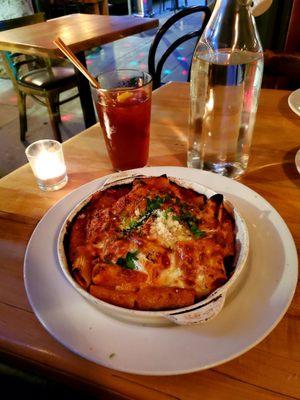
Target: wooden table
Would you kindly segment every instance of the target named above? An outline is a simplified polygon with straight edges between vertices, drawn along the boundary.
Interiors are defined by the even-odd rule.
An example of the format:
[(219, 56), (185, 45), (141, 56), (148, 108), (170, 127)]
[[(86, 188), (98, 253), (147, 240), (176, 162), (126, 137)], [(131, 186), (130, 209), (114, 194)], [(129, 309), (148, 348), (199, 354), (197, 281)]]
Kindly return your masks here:
[[(61, 51), (53, 44), (53, 40), (59, 36), (73, 51), (84, 65), (86, 66), (84, 51), (132, 35), (154, 28), (158, 26), (158, 19), (140, 18), (132, 16), (116, 16), (81, 14), (72, 14), (36, 24), (0, 32), (0, 50), (4, 50), (26, 54), (35, 55), (48, 58), (54, 58), (63, 57)], [(76, 69), (80, 99), (86, 128), (96, 123), (95, 114), (89, 84), (85, 77)]]
[[(37, 320), (28, 303), (23, 284), (23, 258), (27, 243), (37, 223), (51, 206), (73, 189), (93, 179), (112, 172), (98, 124), (64, 143), (64, 150), (70, 181), (64, 189), (50, 193), (40, 192), (28, 164), (0, 180), (0, 346), (2, 357), (7, 361), (75, 385), (83, 384), (89, 390), (103, 394), (103, 398), (162, 399), (195, 399), (203, 398), (212, 400), (233, 399), (253, 400), (268, 399), (295, 399), (300, 397), (300, 291), (298, 286), (294, 299), (284, 318), (266, 339), (245, 354), (220, 366), (204, 371), (181, 376), (157, 377), (132, 375), (107, 369), (80, 358), (63, 347), (48, 334)], [(300, 179), (294, 163), (295, 152), (299, 147), (300, 119), (289, 110), (287, 103), (288, 91), (262, 90), (249, 167), (241, 181), (265, 197), (279, 212), (289, 226), (299, 251), (300, 245), (299, 214), (300, 208), (299, 193)], [(153, 94), (152, 128), (151, 137), (150, 165), (171, 165), (184, 166), (186, 162), (186, 145), (188, 94), (188, 85), (176, 83), (167, 85)]]

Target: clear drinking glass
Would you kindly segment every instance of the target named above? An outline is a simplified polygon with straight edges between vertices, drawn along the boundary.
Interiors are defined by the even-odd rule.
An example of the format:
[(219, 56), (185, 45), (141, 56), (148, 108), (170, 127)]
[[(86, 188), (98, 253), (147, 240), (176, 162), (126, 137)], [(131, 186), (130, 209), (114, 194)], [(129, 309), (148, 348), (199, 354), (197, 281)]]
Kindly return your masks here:
[(234, 178), (243, 174), (247, 167), (261, 84), (263, 69), (263, 53), (254, 19), (251, 13), (251, 0), (217, 0), (214, 10), (206, 28), (201, 37), (194, 53), (191, 72), (189, 133), (187, 163), (189, 167), (204, 169)]
[(64, 158), (62, 149), (62, 145), (58, 141), (45, 139), (46, 140), (40, 140), (33, 143), (26, 148), (25, 153), (27, 157), (38, 185), (41, 190), (46, 191), (52, 191), (57, 190), (65, 186), (68, 180)]
[(92, 88), (94, 100), (107, 149), (112, 165), (115, 170), (123, 170), (137, 168), (146, 166), (148, 161), (150, 133), (151, 99), (152, 91), (152, 78), (148, 73), (135, 70), (127, 70), (123, 69), (101, 74), (97, 78), (102, 89), (96, 89)]

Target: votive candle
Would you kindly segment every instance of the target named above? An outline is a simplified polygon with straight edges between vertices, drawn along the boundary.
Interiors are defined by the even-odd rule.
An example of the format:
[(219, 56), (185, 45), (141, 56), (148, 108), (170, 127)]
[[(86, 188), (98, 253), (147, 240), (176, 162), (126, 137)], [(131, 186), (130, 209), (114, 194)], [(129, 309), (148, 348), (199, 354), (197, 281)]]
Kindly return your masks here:
[(44, 140), (40, 140), (33, 143), (27, 147), (25, 152), (35, 177), (36, 177), (37, 183), (40, 189), (44, 191), (52, 191), (57, 190), (65, 186), (68, 180), (64, 158), (61, 143), (54, 140), (46, 139)]

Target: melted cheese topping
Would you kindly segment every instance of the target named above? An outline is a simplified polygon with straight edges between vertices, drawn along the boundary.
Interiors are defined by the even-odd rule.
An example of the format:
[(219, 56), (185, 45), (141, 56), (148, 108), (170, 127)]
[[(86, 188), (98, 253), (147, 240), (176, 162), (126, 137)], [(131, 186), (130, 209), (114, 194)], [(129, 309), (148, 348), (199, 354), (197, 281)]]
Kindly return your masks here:
[(132, 185), (117, 186), (95, 194), (90, 203), (76, 217), (71, 228), (67, 251), (74, 277), (84, 288), (105, 301), (124, 307), (152, 310), (174, 308), (189, 305), (209, 294), (228, 279), (224, 263), (225, 257), (235, 257), (235, 247), (234, 222), (223, 206), (222, 196), (217, 195), (210, 199), (189, 189), (181, 188), (164, 177), (135, 180)]
[(158, 283), (162, 286), (174, 286), (179, 288), (183, 288), (185, 287), (183, 271), (180, 269), (176, 262), (176, 258), (174, 253), (171, 253), (170, 258), (170, 266), (162, 271), (159, 277)]

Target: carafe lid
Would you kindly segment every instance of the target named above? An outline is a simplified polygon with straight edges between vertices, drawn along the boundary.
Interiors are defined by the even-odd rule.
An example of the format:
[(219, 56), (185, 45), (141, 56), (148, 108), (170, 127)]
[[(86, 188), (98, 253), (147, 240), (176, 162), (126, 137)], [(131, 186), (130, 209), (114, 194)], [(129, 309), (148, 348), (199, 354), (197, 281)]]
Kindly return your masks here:
[(258, 16), (262, 15), (264, 13), (269, 9), (272, 4), (273, 0), (253, 0), (251, 8), (253, 16), (257, 17)]

